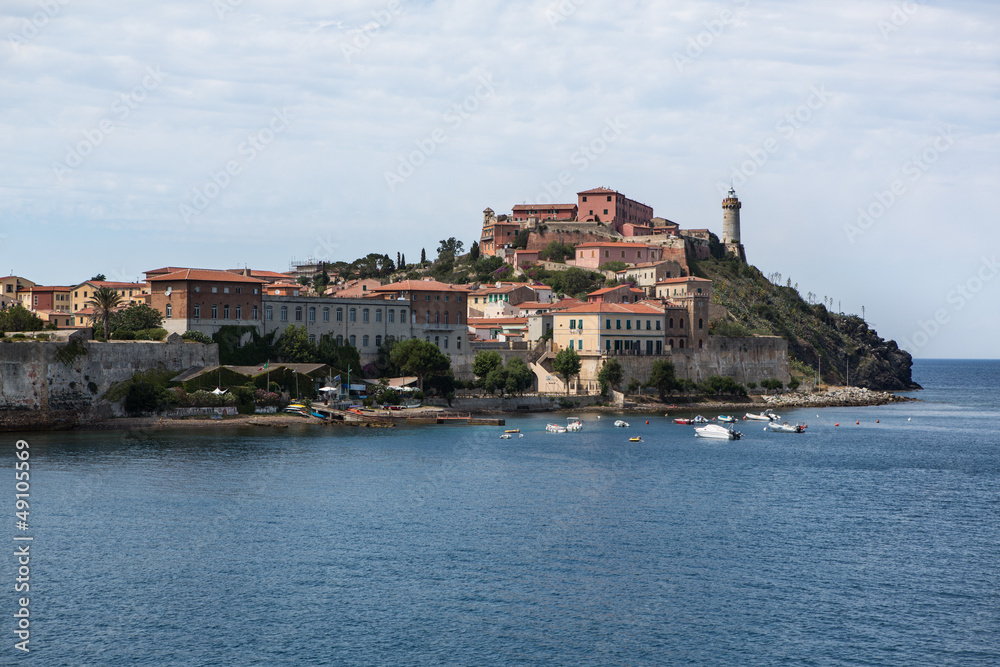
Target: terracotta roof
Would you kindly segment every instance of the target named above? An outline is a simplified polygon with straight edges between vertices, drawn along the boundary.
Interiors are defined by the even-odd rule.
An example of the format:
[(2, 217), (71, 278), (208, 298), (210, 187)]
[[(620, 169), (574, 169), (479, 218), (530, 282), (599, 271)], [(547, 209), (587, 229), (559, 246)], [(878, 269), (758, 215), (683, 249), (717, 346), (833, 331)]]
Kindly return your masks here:
[(489, 318), (473, 318), (471, 317), (467, 318), (468, 326), (487, 326), (492, 324), (503, 325), (505, 324), (510, 325), (518, 324), (524, 326), (527, 322), (527, 317)]
[(248, 277), (221, 270), (191, 269), (184, 269), (163, 275), (158, 275), (148, 278), (148, 282), (179, 281), (231, 282), (236, 282), (260, 284), (267, 282), (261, 279)]
[(534, 301), (527, 302), (523, 302), (514, 306), (515, 307), (523, 310), (528, 309), (546, 308), (550, 308), (556, 304), (549, 303), (545, 303)]
[(584, 304), (571, 308), (565, 310), (564, 313), (611, 313), (634, 314), (663, 314), (663, 311), (642, 303), (636, 304), (622, 304), (602, 302)]
[(405, 280), (381, 286), (370, 290), (374, 292), (416, 291), (441, 291), (464, 292), (472, 292), (469, 288), (456, 285), (443, 283), (435, 280)]
[(530, 205), (515, 205), (512, 210), (516, 211), (519, 210), (544, 209), (570, 209), (577, 208), (577, 204), (532, 204)]
[(625, 272), (637, 269), (652, 268), (669, 263), (677, 263), (673, 260), (660, 260), (655, 262), (645, 262), (637, 263), (628, 268), (617, 271), (616, 273), (625, 273)]
[(575, 307), (579, 305), (584, 305), (584, 302), (580, 300), (571, 298), (565, 298), (554, 304), (550, 304), (550, 308), (553, 310), (563, 310)]
[(589, 194), (619, 194), (616, 190), (612, 190), (604, 187), (599, 187), (593, 189), (582, 191), (577, 193), (578, 195)]
[(603, 288), (590, 293), (589, 292), (587, 296), (601, 295), (607, 293), (623, 289), (629, 289), (629, 286), (625, 285), (619, 285), (615, 286)]
[(74, 286), (46, 286), (36, 285), (34, 286), (20, 289), (19, 292), (44, 292), (67, 291), (71, 291)]
[(105, 281), (94, 281), (90, 280), (84, 282), (77, 286), (78, 287), (88, 283), (99, 288), (102, 287), (107, 287), (113, 289), (145, 289), (146, 283), (117, 282)]
[(625, 242), (587, 242), (576, 245), (576, 248), (603, 247), (626, 248), (637, 248), (650, 249), (659, 247), (657, 246), (649, 246), (643, 243)]

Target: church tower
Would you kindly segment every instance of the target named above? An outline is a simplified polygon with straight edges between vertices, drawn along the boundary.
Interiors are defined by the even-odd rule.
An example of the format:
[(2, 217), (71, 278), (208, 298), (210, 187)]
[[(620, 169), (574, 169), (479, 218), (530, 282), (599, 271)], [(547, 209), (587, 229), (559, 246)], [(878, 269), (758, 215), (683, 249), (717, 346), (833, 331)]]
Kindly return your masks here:
[(723, 232), (721, 240), (725, 247), (728, 254), (736, 256), (745, 261), (745, 250), (741, 243), (740, 228), (740, 214), (741, 204), (736, 195), (735, 190), (731, 187), (726, 198), (722, 201), (723, 215)]

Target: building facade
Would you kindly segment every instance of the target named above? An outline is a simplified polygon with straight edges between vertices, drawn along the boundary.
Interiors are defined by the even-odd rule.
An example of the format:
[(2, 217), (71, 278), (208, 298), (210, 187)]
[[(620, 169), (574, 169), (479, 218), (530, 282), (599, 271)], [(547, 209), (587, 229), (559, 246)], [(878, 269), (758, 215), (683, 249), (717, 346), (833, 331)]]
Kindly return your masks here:
[(576, 245), (575, 258), (575, 265), (582, 268), (596, 269), (607, 263), (618, 261), (628, 264), (637, 264), (645, 262), (656, 262), (662, 259), (663, 251), (662, 247), (635, 243), (595, 242), (589, 242)]
[(264, 280), (223, 271), (198, 269), (184, 269), (176, 272), (154, 275), (148, 279), (150, 290), (150, 306), (159, 311), (164, 317), (163, 327), (169, 332), (182, 334), (187, 331), (199, 331), (210, 336), (226, 325), (253, 326), (260, 331), (262, 311), (262, 288)]
[(626, 223), (646, 227), (650, 226), (653, 215), (652, 207), (630, 199), (617, 191), (601, 187), (578, 193), (578, 219), (584, 221), (599, 221), (620, 234), (625, 235), (623, 227)]

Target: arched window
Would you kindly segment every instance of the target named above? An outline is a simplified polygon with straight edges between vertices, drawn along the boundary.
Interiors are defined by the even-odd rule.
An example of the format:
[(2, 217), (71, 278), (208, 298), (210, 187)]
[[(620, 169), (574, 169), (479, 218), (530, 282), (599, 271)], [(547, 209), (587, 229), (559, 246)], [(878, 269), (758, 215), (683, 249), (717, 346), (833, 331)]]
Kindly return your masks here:
[(344, 341), (343, 335), (338, 333), (337, 338), (337, 345), (339, 346), (343, 345)]
[(166, 304), (165, 313), (167, 318), (171, 318), (172, 316), (172, 304), (167, 303), (169, 304)]
[(440, 347), (440, 338), (439, 336), (435, 336), (434, 338), (434, 342), (436, 346)]
[(679, 328), (684, 328), (684, 319), (682, 318), (680, 319), (679, 320)]
[(362, 338), (362, 346), (364, 347), (368, 347), (369, 343), (369, 336), (365, 334)]
[(457, 313), (456, 316), (456, 324), (461, 324), (461, 313)]
[(363, 323), (368, 323), (369, 321), (369, 310), (368, 308), (364, 308), (362, 314), (362, 319)]
[(353, 322), (352, 323), (357, 321), (356, 314), (357, 316), (356, 308), (350, 308), (349, 311), (349, 322)]
[(698, 327), (699, 329), (703, 329), (703, 319), (699, 318), (698, 323)]
[(440, 311), (435, 311), (435, 324), (439, 324), (440, 322)]
[(684, 349), (685, 345), (684, 344), (684, 340), (682, 339), (680, 339), (679, 343), (679, 347), (680, 349)]
[(336, 310), (336, 321), (339, 322), (343, 322), (343, 308), (339, 306)]
[(449, 324), (449, 313), (446, 311), (445, 310), (444, 317), (444, 323), (445, 325)]
[(703, 349), (703, 342), (705, 342), (701, 339), (699, 339), (699, 349)]
[(357, 346), (356, 345), (356, 336), (354, 335), (350, 335), (349, 338), (349, 344), (353, 347)]
[(671, 328), (671, 330), (674, 326), (674, 320), (671, 316), (671, 318), (669, 318), (669, 328)]
[(380, 309), (376, 309), (375, 312), (375, 322), (377, 323), (381, 323), (382, 321), (382, 310)]
[(444, 338), (444, 348), (447, 349), (448, 349), (448, 338), (446, 335)]

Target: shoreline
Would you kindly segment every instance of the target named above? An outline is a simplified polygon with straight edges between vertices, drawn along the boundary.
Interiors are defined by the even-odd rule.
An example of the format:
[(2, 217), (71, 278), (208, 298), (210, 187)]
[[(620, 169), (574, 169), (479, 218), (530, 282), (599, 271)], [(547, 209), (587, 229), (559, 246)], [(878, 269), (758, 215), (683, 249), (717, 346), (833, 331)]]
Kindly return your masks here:
[(287, 414), (226, 416), (221, 418), (198, 417), (168, 418), (159, 416), (119, 417), (68, 426), (64, 428), (18, 429), (25, 432), (53, 432), (69, 430), (90, 431), (205, 429), (244, 427), (283, 429), (300, 427), (313, 428), (390, 428), (400, 425), (420, 425), (407, 422), (407, 418), (418, 420), (490, 415), (509, 416), (547, 412), (558, 413), (642, 414), (677, 415), (719, 412), (759, 412), (767, 408), (779, 410), (806, 408), (859, 407), (911, 402), (919, 399), (886, 391), (875, 391), (859, 388), (833, 388), (821, 393), (797, 393), (750, 397), (742, 401), (718, 401), (704, 400), (685, 403), (639, 402), (626, 401), (626, 405), (592, 405), (531, 412), (490, 410), (458, 411), (443, 407), (427, 406), (400, 412), (396, 418), (390, 421), (373, 419), (369, 421), (327, 421)]

